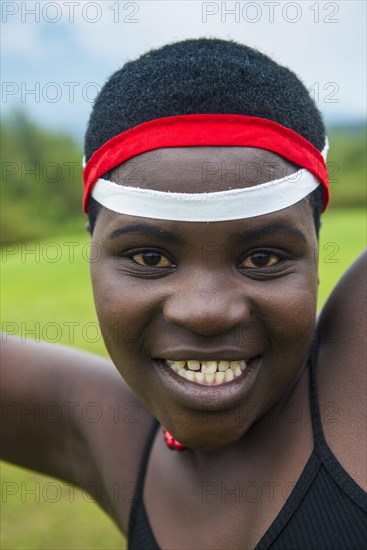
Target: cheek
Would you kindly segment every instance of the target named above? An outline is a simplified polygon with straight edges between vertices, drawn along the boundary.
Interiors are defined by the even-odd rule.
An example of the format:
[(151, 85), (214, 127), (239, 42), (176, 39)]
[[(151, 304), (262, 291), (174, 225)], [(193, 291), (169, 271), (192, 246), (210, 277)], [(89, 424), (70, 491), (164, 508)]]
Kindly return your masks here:
[(260, 337), (263, 338), (263, 367), (259, 377), (257, 386), (252, 397), (254, 403), (258, 404), (258, 410), (262, 413), (267, 409), (267, 403), (277, 402), (288, 388), (292, 386), (308, 358), (310, 348), (314, 334), (316, 317), (316, 300), (317, 276), (299, 284), (294, 281), (290, 284), (284, 281), (277, 286), (276, 300), (269, 297), (264, 304), (263, 315), (259, 314), (260, 325), (259, 330)]
[(146, 285), (140, 280), (136, 281), (131, 277), (123, 276), (106, 262), (106, 265), (92, 266), (91, 271), (93, 289), (96, 309), (102, 334), (106, 348), (115, 366), (126, 382), (144, 406), (159, 418), (160, 411), (156, 404), (164, 401), (159, 384), (152, 368), (149, 356), (144, 354), (144, 343), (147, 333), (152, 329), (150, 324), (155, 318), (156, 312), (159, 311), (157, 294), (157, 289), (153, 290), (149, 281)]
[[(316, 288), (298, 289), (294, 293), (292, 288), (287, 287), (287, 292), (283, 294), (283, 302), (278, 304), (274, 312), (274, 317), (277, 321), (274, 327), (274, 331), (279, 340), (283, 344), (290, 344), (307, 339), (309, 334), (313, 329), (315, 324), (316, 310)], [(271, 310), (268, 314), (271, 315)]]
[(255, 313), (259, 322), (258, 328), (260, 337), (264, 337), (264, 343), (272, 357), (273, 364), (280, 376), (292, 370), (297, 371), (302, 365), (307, 355), (312, 339), (315, 327), (317, 296), (317, 266), (314, 262), (304, 261), (296, 271), (285, 277), (280, 278), (269, 283), (265, 283), (256, 296), (257, 303), (262, 305)]
[(144, 334), (144, 329), (154, 309), (154, 295), (148, 291), (149, 285), (142, 285), (140, 281), (136, 281), (131, 277), (123, 276), (111, 263), (107, 261), (91, 267), (92, 283), (96, 310), (105, 344), (114, 361), (117, 348), (121, 356), (121, 348), (129, 354), (134, 345), (139, 344)]

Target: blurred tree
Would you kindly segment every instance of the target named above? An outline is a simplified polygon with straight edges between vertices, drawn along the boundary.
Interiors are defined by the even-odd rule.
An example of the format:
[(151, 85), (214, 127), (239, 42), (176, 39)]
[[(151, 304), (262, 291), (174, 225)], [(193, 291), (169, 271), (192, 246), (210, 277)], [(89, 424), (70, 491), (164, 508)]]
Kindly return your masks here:
[(48, 236), (82, 228), (84, 217), (81, 210), (82, 182), (81, 148), (71, 136), (42, 129), (28, 119), (22, 111), (14, 111), (1, 125), (1, 213), (2, 221), (1, 242), (28, 240)]
[(343, 126), (331, 128), (329, 132), (330, 150), (327, 161), (328, 163), (331, 194), (331, 199), (330, 204), (331, 208), (349, 207), (366, 208), (366, 126), (363, 124), (355, 126)]

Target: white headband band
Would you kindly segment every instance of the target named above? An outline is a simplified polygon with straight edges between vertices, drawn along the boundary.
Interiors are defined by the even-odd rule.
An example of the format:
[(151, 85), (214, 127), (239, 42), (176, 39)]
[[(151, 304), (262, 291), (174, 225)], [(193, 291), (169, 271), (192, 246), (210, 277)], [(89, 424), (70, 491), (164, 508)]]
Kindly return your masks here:
[[(166, 192), (121, 185), (105, 179), (98, 179), (92, 191), (93, 198), (104, 207), (115, 212), (138, 217), (175, 221), (198, 222), (205, 222), (226, 221), (249, 218), (266, 214), (286, 208), (298, 202), (317, 188), (320, 182), (307, 169), (301, 169), (297, 172), (280, 179), (250, 187), (217, 192), (203, 193), (186, 193)], [(327, 138), (322, 153), (325, 160), (329, 146)]]
[(277, 211), (292, 205), (299, 201), (316, 189), (319, 183), (313, 175), (305, 169), (301, 169), (291, 176), (251, 187), (211, 193), (181, 193), (167, 192), (123, 186), (107, 180), (99, 179), (92, 192), (93, 198), (99, 203), (110, 210), (120, 213), (133, 216), (175, 221), (202, 222), (227, 221), (254, 217)]

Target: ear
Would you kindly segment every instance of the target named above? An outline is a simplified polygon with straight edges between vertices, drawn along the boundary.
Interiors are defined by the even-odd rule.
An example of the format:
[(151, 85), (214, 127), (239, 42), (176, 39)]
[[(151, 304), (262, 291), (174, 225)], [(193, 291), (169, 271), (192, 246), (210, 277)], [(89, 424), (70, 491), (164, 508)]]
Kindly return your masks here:
[(87, 221), (85, 227), (87, 231), (91, 236), (92, 234), (92, 232), (91, 227), (89, 221)]

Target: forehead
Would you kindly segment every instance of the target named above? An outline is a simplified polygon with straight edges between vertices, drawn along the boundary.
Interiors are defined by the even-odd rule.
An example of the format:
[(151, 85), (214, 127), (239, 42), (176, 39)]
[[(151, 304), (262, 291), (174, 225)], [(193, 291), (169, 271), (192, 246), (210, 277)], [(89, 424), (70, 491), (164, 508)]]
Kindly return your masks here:
[(214, 222), (187, 222), (160, 220), (126, 215), (113, 212), (103, 207), (98, 217), (93, 237), (98, 241), (106, 243), (116, 241), (115, 235), (123, 234), (128, 238), (140, 235), (155, 240), (163, 240), (167, 243), (187, 244), (195, 247), (204, 243), (210, 242), (235, 244), (249, 240), (254, 241), (264, 238), (268, 238), (276, 235), (281, 238), (283, 242), (293, 242), (295, 247), (299, 244), (314, 246), (317, 241), (313, 220), (312, 211), (308, 201), (304, 199), (295, 205), (273, 213), (241, 220)]
[(223, 191), (235, 188), (242, 188), (255, 186), (272, 180), (281, 178), (296, 171), (298, 167), (274, 153), (266, 150), (250, 147), (174, 147), (160, 149), (144, 153), (133, 158), (116, 168), (110, 174), (110, 179), (116, 183), (161, 191), (167, 191), (185, 193), (195, 193)]

